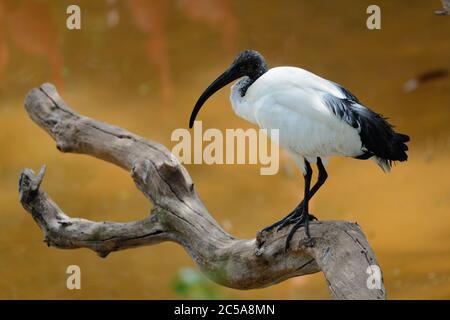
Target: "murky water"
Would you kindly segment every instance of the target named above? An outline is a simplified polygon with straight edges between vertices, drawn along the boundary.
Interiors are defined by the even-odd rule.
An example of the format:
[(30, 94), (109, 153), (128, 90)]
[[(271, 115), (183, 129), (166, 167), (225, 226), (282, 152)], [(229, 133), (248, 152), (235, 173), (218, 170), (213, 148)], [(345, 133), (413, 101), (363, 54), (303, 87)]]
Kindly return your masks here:
[[(450, 69), (450, 18), (432, 15), (440, 1), (378, 1), (382, 9), (382, 30), (370, 31), (365, 27), (367, 1), (231, 1), (219, 0), (139, 1), (79, 1), (83, 17), (81, 31), (69, 31), (65, 27), (67, 1), (0, 1), (0, 298), (176, 298), (171, 284), (178, 269), (194, 265), (181, 247), (167, 243), (115, 253), (103, 260), (87, 249), (65, 251), (46, 247), (40, 231), (18, 202), (17, 185), (19, 173), (25, 167), (37, 169), (44, 163), (49, 166), (43, 187), (68, 214), (95, 220), (130, 221), (148, 215), (150, 205), (135, 187), (127, 173), (114, 166), (86, 156), (59, 153), (51, 139), (29, 119), (23, 107), (23, 99), (28, 90), (46, 81), (56, 83), (65, 100), (78, 112), (120, 126), (171, 147), (170, 134), (174, 128), (186, 127), (192, 106), (206, 85), (223, 70), (239, 50), (252, 47), (263, 53), (270, 65), (298, 65), (349, 87), (367, 105), (390, 117), (400, 132), (411, 134), (410, 161), (395, 167), (391, 175), (384, 175), (372, 162), (333, 158), (328, 169), (330, 179), (312, 203), (312, 212), (321, 219), (344, 219), (358, 222), (368, 236), (382, 267), (389, 298), (450, 298), (450, 78), (444, 77), (424, 83), (413, 92), (405, 93), (403, 83), (415, 75), (434, 69)], [(281, 171), (277, 176), (259, 176), (259, 166), (223, 166), (189, 165), (189, 170), (205, 203), (218, 221), (234, 235), (250, 239), (258, 230), (283, 216), (298, 202), (304, 185), (298, 172), (293, 178)], [(318, 274), (286, 281), (266, 289), (243, 291), (220, 288), (221, 294), (228, 298), (271, 298), (304, 299), (329, 297), (323, 276)], [(205, 127), (232, 128), (251, 126), (233, 114), (228, 101), (228, 90), (224, 90), (208, 102), (200, 117)], [(82, 268), (82, 291), (67, 291), (65, 269), (71, 263)]]

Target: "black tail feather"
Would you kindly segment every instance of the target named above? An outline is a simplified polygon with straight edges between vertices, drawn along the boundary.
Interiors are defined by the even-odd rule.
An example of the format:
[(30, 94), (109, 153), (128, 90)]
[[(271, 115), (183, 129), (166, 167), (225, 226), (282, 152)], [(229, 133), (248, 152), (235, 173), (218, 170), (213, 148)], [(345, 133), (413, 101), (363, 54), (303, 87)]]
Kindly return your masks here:
[(408, 146), (405, 144), (410, 140), (409, 136), (408, 136), (404, 134), (394, 133), (389, 145), (389, 150), (390, 156), (387, 160), (398, 161), (405, 161), (409, 158), (406, 152), (408, 150)]
[(408, 156), (406, 152), (409, 147), (405, 144), (411, 139), (408, 135), (400, 133), (396, 133), (393, 128), (395, 127), (389, 123), (386, 118), (361, 105), (353, 105), (353, 111), (356, 116), (360, 129), (360, 135), (363, 146), (367, 149), (367, 153), (375, 157), (376, 162), (386, 171), (390, 169), (393, 161), (398, 161), (402, 162), (407, 160)]

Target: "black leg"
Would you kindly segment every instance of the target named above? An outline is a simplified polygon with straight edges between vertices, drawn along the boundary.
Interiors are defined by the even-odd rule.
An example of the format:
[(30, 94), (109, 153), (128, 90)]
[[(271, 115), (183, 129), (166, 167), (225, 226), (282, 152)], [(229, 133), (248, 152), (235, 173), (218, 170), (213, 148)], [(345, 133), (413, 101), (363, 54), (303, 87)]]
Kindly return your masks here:
[(303, 204), (301, 208), (300, 216), (301, 218), (294, 224), (289, 233), (286, 239), (285, 250), (286, 251), (288, 250), (290, 241), (296, 231), (303, 225), (305, 226), (305, 231), (307, 238), (310, 238), (309, 229), (309, 220), (308, 215), (310, 195), (310, 185), (312, 174), (312, 169), (309, 162), (305, 159), (305, 164), (306, 172), (304, 176), (305, 183)]
[[(279, 223), (277, 230), (278, 231), (288, 225), (299, 222), (299, 220), (303, 220), (306, 216), (302, 215), (304, 203), (304, 200), (302, 200), (299, 205), (295, 208), (293, 212)], [(309, 200), (312, 198), (325, 182), (328, 176), (324, 166), (319, 156), (317, 159), (317, 165), (319, 173), (317, 181), (311, 189), (309, 193)], [(317, 220), (317, 218), (308, 212), (307, 215), (310, 220)]]
[[(321, 187), (325, 182), (328, 177), (328, 175), (320, 157), (317, 158), (318, 175), (318, 179), (315, 185), (311, 188), (310, 193), (310, 200), (315, 194)], [(298, 205), (301, 206), (303, 202), (303, 201)]]
[[(287, 225), (298, 222), (300, 216), (303, 210), (302, 208), (304, 201), (302, 200), (296, 208), (289, 214), (285, 218), (263, 229), (262, 232), (267, 232), (277, 227), (277, 231), (281, 229)], [(324, 166), (320, 158), (318, 156), (317, 161), (317, 165), (319, 173), (318, 174), (318, 180), (311, 189), (309, 195), (310, 193), (310, 200), (325, 182), (328, 176)], [(317, 220), (317, 218), (312, 215), (308, 215), (311, 220)]]
[[(305, 197), (303, 202), (303, 206), (301, 203), (301, 208), (297, 207), (296, 210), (301, 211), (301, 213), (299, 217), (292, 219), (290, 223), (295, 223), (287, 236), (285, 250), (289, 248), (290, 241), (294, 235), (295, 231), (303, 225), (305, 225), (305, 231), (307, 238), (310, 238), (309, 227), (309, 221), (310, 217), (309, 212), (309, 201), (318, 189), (323, 185), (327, 178), (327, 173), (320, 158), (317, 159), (317, 164), (319, 171), (319, 175), (318, 180), (313, 189), (309, 190), (310, 176), (308, 180), (308, 169), (305, 178)], [(312, 173), (312, 170), (309, 171)]]

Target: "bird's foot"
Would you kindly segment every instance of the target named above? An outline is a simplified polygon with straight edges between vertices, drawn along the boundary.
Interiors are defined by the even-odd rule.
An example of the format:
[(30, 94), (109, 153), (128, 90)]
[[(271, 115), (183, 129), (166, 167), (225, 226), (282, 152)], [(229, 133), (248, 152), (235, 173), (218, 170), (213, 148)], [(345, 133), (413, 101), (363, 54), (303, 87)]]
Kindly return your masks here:
[(296, 214), (295, 210), (282, 219), (267, 227), (266, 227), (259, 231), (259, 233), (266, 233), (270, 232), (274, 229), (277, 228), (277, 232), (279, 230), (279, 226), (282, 225), (295, 214)]
[[(304, 223), (305, 217), (306, 216), (301, 213), (302, 212), (302, 207), (298, 208), (298, 213), (297, 213), (288, 218), (281, 221), (279, 225), (277, 227), (277, 232), (284, 228), (284, 227), (288, 225), (300, 223)], [(315, 216), (309, 213), (306, 213), (307, 218), (308, 216), (308, 221), (311, 221), (318, 220)], [(297, 209), (296, 209), (293, 211), (297, 211)]]
[(271, 225), (260, 230), (259, 233), (262, 234), (271, 232), (271, 231), (279, 226), (284, 223), (284, 221), (289, 217), (286, 217), (281, 220)]
[[(289, 220), (285, 225), (290, 224), (294, 224), (288, 234), (286, 238), (285, 248), (285, 252), (287, 252), (290, 246), (290, 242), (293, 236), (298, 229), (302, 227), (305, 227), (306, 239), (302, 240), (304, 245), (310, 247), (314, 245), (313, 239), (311, 237), (309, 231), (309, 221), (313, 220), (317, 220), (318, 219), (314, 216), (308, 213), (304, 212), (298, 216)], [(280, 225), (278, 230), (283, 226)]]
[[(276, 233), (283, 228), (288, 225), (300, 223), (300, 227), (304, 222), (304, 215), (302, 214), (303, 210), (303, 205), (301, 204), (288, 215), (284, 218), (267, 227), (264, 228), (258, 232), (256, 237), (259, 248), (265, 242), (266, 234), (276, 229)], [(308, 216), (308, 221), (318, 220), (314, 215), (306, 213), (307, 218)]]
[[(289, 214), (284, 218), (267, 227), (266, 227), (259, 231), (260, 234), (267, 233), (271, 231), (276, 228), (277, 232), (285, 227), (285, 226), (296, 223), (302, 218), (303, 205), (301, 204), (296, 208)], [(311, 214), (307, 214), (309, 219), (309, 221), (318, 220), (315, 216)]]
[(290, 216), (288, 214), (288, 216), (277, 222), (269, 226), (262, 229), (257, 233), (256, 238), (258, 248), (262, 248), (261, 247), (264, 243), (267, 237), (267, 234), (273, 230), (281, 224)]

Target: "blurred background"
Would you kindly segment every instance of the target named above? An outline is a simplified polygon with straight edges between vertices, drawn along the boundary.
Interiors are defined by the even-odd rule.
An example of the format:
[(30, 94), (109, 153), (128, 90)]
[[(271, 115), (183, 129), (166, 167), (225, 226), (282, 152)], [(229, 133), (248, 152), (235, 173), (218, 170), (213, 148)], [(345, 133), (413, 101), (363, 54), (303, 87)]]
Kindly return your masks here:
[[(311, 212), (323, 220), (338, 219), (357, 221), (367, 235), (382, 268), (388, 297), (392, 299), (425, 298), (450, 298), (450, 76), (450, 17), (435, 16), (434, 11), (441, 8), (440, 1), (360, 1), (170, 0), (82, 1), (0, 0), (0, 298), (95, 298), (132, 299), (204, 298), (329, 299), (325, 281), (321, 274), (291, 279), (265, 289), (240, 291), (220, 287), (203, 278), (182, 248), (171, 243), (113, 253), (104, 260), (88, 249), (62, 250), (47, 247), (37, 226), (18, 202), (17, 182), (24, 166), (37, 170), (43, 163), (48, 165), (43, 187), (68, 215), (95, 220), (127, 221), (140, 219), (149, 213), (150, 205), (135, 187), (128, 173), (110, 164), (85, 156), (59, 153), (52, 139), (29, 119), (23, 107), (24, 97), (30, 89), (46, 81), (54, 83), (67, 103), (80, 113), (121, 127), (171, 147), (170, 135), (174, 129), (187, 127), (189, 115), (196, 100), (203, 90), (232, 60), (240, 50), (251, 48), (262, 52), (270, 66), (289, 65), (302, 67), (347, 87), (368, 106), (389, 117), (399, 131), (411, 135), (409, 161), (396, 166), (387, 176), (374, 163), (341, 158), (332, 160), (328, 168), (330, 179), (313, 201)], [(257, 231), (284, 216), (297, 204), (303, 189), (302, 177), (287, 157), (283, 157), (282, 168), (276, 176), (260, 176), (258, 165), (191, 165), (187, 167), (206, 206), (224, 228), (237, 237), (253, 238)], [(235, 116), (228, 100), (229, 90), (223, 90), (210, 100), (201, 113), (204, 128), (248, 128), (252, 126)], [(82, 273), (82, 290), (66, 290), (66, 267), (71, 264), (80, 265)], [(82, 30), (66, 29), (66, 8), (70, 3), (81, 6)], [(375, 2), (381, 7), (382, 30), (366, 29), (367, 7)]]

